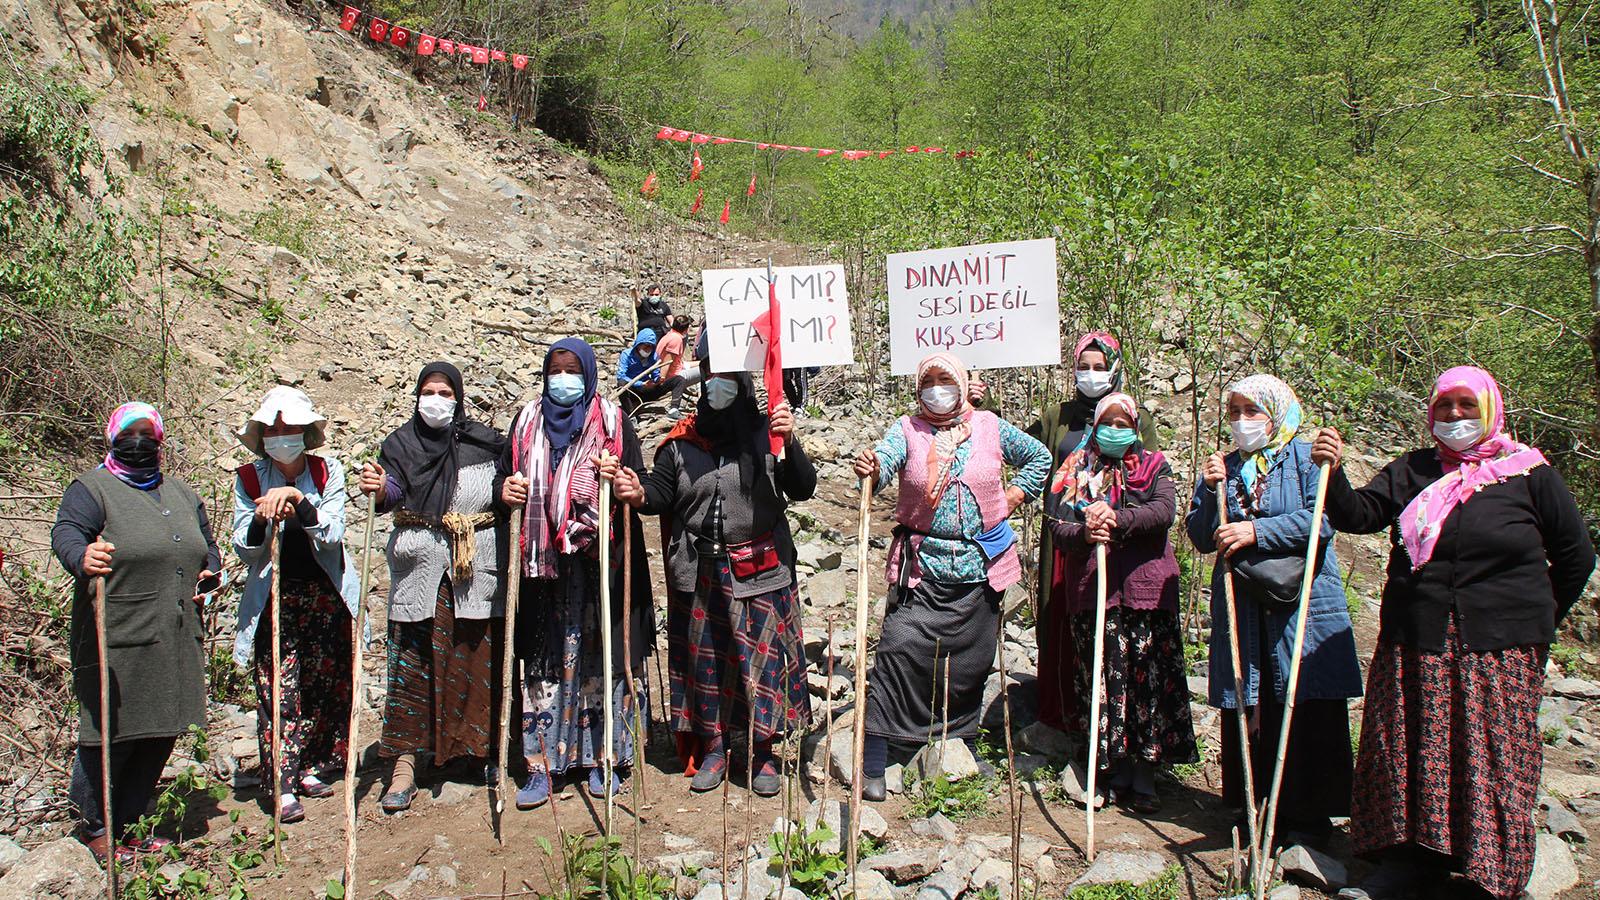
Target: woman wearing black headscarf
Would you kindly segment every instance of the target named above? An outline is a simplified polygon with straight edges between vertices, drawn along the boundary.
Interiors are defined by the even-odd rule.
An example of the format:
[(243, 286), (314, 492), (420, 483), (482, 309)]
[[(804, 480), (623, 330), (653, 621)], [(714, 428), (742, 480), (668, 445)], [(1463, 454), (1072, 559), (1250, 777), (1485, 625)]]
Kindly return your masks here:
[[(522, 699), (522, 745), (529, 772), (515, 799), (519, 809), (534, 809), (550, 797), (552, 777), (588, 767), (590, 795), (603, 798), (604, 682), (600, 628), (599, 501), (601, 477), (614, 475), (619, 463), (636, 473), (644, 469), (640, 446), (630, 421), (617, 404), (598, 395), (597, 365), (593, 348), (578, 338), (566, 338), (553, 344), (544, 361), (542, 396), (519, 412), (499, 464), (498, 496), (513, 515), (523, 515), (522, 545), (514, 558), (522, 580), (515, 650), (525, 666)], [(633, 701), (648, 694), (644, 661), (654, 643), (653, 614), (645, 539), (636, 513), (614, 502), (610, 540), (613, 547), (611, 627), (613, 647), (614, 759), (619, 782), (626, 779), (634, 760), (635, 725), (644, 733)], [(624, 660), (623, 565), (631, 565), (631, 618), (627, 624), (627, 656)], [(632, 559), (622, 560), (622, 512), (632, 516)]]
[[(618, 471), (616, 495), (648, 515), (669, 516), (671, 538), (665, 556), (670, 592), (668, 612), (671, 722), (698, 792), (720, 786), (728, 766), (725, 735), (753, 726), (753, 790), (761, 796), (776, 796), (782, 784), (771, 744), (792, 729), (805, 729), (810, 716), (801, 617), (794, 572), (794, 548), (786, 516), (787, 502), (811, 498), (816, 487), (816, 471), (793, 434), (793, 416), (785, 405), (769, 421), (757, 408), (752, 378), (746, 373), (711, 375), (704, 340), (696, 350), (705, 379), (696, 413), (678, 422), (656, 452), (654, 469), (640, 482), (627, 467)], [(782, 458), (771, 453), (768, 431), (785, 439)]]
[(505, 443), (498, 431), (467, 418), (462, 377), (452, 364), (435, 361), (419, 373), (413, 418), (384, 440), (378, 462), (362, 466), (361, 490), (378, 494), (378, 511), (395, 513), (395, 527), (386, 551), (391, 573), (388, 616), (389, 680), (379, 754), (394, 760), (393, 774), (380, 806), (388, 813), (408, 809), (416, 790), (415, 767), (418, 752), (431, 752), (436, 766), (464, 756), (490, 759), (499, 692), (504, 542), (499, 539), (493, 492), (497, 463)]

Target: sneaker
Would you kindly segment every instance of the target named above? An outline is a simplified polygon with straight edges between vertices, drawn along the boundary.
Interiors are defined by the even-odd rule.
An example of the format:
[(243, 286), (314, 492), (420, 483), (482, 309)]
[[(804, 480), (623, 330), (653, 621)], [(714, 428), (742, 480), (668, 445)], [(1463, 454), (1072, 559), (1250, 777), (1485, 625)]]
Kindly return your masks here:
[(679, 421), (685, 417), (685, 412), (679, 408), (674, 407), (668, 409), (666, 413), (666, 418), (670, 421), (675, 422)]
[(727, 767), (727, 761), (725, 753), (719, 751), (705, 757), (699, 762), (698, 769), (691, 783), (691, 790), (700, 793), (712, 790), (720, 786), (725, 778)]
[(529, 773), (528, 778), (516, 793), (516, 808), (520, 810), (532, 810), (544, 804), (549, 799), (551, 792), (551, 783), (548, 773), (536, 770)]
[[(587, 788), (591, 796), (597, 798), (602, 798), (606, 796), (604, 772), (603, 766), (595, 766), (590, 769)], [(617, 765), (613, 770), (613, 793), (620, 793), (626, 786), (626, 781), (628, 774), (628, 769)]]
[(751, 790), (760, 797), (776, 797), (782, 790), (782, 781), (775, 760), (769, 756), (758, 765), (751, 781)]

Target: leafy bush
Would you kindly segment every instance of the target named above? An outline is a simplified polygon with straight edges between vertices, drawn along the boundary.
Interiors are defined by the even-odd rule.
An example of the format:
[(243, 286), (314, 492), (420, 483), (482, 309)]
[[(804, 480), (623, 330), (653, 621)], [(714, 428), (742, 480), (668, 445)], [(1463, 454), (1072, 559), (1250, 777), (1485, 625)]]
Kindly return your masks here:
[(953, 820), (958, 820), (980, 817), (987, 814), (990, 800), (997, 794), (994, 779), (976, 776), (953, 780), (942, 774), (910, 784), (911, 801), (907, 811), (907, 818), (926, 818), (938, 812)]
[(1159, 877), (1141, 886), (1126, 882), (1081, 887), (1069, 894), (1067, 900), (1178, 900), (1182, 896), (1181, 883), (1182, 868), (1176, 864), (1165, 870)]

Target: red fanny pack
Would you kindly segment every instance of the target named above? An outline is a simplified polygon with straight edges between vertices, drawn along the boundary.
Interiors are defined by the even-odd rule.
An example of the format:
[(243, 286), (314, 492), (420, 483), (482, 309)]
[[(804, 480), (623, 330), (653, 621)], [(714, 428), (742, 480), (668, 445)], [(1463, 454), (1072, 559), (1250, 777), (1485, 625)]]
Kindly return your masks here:
[(748, 542), (729, 545), (727, 549), (730, 568), (736, 579), (747, 579), (778, 568), (781, 563), (774, 537), (770, 534)]

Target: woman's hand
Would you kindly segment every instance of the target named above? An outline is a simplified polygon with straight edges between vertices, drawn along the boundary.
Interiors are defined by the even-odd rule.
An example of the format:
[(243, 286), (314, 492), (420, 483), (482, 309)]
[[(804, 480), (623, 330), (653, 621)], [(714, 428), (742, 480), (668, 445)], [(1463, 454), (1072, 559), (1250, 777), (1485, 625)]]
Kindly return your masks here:
[(97, 540), (87, 546), (81, 565), (82, 570), (85, 575), (91, 577), (106, 576), (111, 574), (112, 555), (115, 551), (114, 545), (98, 537)]
[(622, 467), (619, 459), (608, 452), (603, 450), (591, 459), (598, 469), (598, 476), (604, 480), (615, 481), (618, 472)]
[(1325, 464), (1333, 468), (1339, 468), (1342, 464), (1343, 443), (1341, 435), (1334, 428), (1324, 427), (1318, 433), (1312, 447), (1311, 454), (1312, 461), (1320, 466)]
[(1091, 544), (1109, 544), (1111, 541), (1111, 532), (1109, 527), (1099, 526), (1089, 526), (1085, 533), (1087, 541)]
[(375, 494), (384, 490), (387, 478), (385, 470), (375, 462), (363, 463), (360, 475), (359, 487), (361, 492), (365, 494)]
[(613, 495), (620, 501), (634, 508), (640, 508), (645, 502), (645, 494), (637, 474), (631, 469), (627, 467), (620, 467), (612, 480)]
[(852, 468), (858, 478), (871, 478), (875, 483), (879, 476), (879, 461), (875, 452), (871, 448), (862, 450), (853, 461)]
[(292, 515), (296, 506), (304, 496), (299, 490), (291, 486), (284, 486), (271, 489), (256, 499), (256, 516), (267, 521), (283, 521)]
[(1008, 515), (1013, 512), (1024, 503), (1026, 502), (1026, 495), (1022, 489), (1014, 485), (1010, 485), (1005, 488), (1004, 493), (1008, 506)]
[(520, 474), (512, 474), (505, 479), (502, 486), (501, 499), (503, 503), (509, 507), (520, 507), (526, 504), (528, 496), (529, 484), (528, 480)]
[(1097, 501), (1084, 509), (1085, 524), (1088, 529), (1109, 531), (1116, 526), (1117, 520), (1116, 512), (1104, 501)]
[(197, 582), (196, 592), (192, 598), (194, 603), (198, 606), (203, 606), (205, 602), (205, 595), (212, 591), (201, 588), (216, 577), (216, 573), (208, 569), (200, 573)]
[(1256, 545), (1255, 524), (1252, 520), (1251, 521), (1232, 522), (1219, 528), (1214, 535), (1219, 552), (1225, 557), (1231, 558), (1237, 551)]
[(772, 434), (786, 440), (793, 435), (795, 428), (794, 416), (788, 402), (783, 402), (771, 415), (769, 421), (769, 429)]
[(986, 383), (974, 375), (969, 377), (967, 398), (969, 403), (975, 407), (981, 406), (987, 398), (988, 388)]
[(1210, 487), (1214, 488), (1220, 483), (1225, 482), (1227, 475), (1225, 457), (1220, 451), (1208, 457), (1203, 465), (1202, 472), (1205, 483)]

